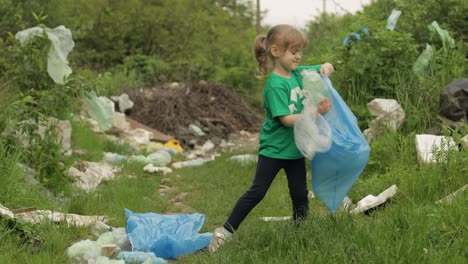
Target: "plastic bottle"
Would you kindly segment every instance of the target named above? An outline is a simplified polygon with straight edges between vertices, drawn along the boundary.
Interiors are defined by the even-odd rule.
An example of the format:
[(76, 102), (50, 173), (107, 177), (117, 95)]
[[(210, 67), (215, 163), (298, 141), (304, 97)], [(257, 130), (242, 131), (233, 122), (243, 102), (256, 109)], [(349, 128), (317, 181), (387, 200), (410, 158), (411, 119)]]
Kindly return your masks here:
[(326, 97), (330, 97), (329, 91), (323, 82), (321, 77), (316, 71), (311, 69), (312, 70), (305, 70), (301, 72), (303, 79), (303, 92), (305, 97), (307, 101), (305, 104), (311, 106), (316, 106), (322, 99)]

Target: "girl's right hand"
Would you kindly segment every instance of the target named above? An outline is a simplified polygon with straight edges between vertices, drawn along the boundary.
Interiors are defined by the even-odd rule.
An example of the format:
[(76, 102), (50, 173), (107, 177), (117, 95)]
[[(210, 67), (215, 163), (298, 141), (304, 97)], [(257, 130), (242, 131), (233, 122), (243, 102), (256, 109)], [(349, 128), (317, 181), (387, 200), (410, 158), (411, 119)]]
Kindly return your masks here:
[(327, 98), (324, 98), (318, 103), (317, 108), (318, 114), (319, 112), (322, 116), (323, 115), (329, 111), (331, 109), (332, 105), (332, 100), (330, 98), (326, 97)]

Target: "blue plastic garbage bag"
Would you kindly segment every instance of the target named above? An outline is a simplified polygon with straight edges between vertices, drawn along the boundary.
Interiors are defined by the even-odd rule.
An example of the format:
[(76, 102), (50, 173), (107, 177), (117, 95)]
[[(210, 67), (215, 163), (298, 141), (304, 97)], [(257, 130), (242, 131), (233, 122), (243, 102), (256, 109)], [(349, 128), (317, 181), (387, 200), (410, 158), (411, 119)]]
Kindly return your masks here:
[(198, 232), (204, 223), (205, 215), (197, 213), (189, 214), (167, 215), (152, 213), (136, 214), (125, 208), (125, 215), (127, 219), (127, 235), (132, 245), (133, 251), (150, 251), (156, 254), (157, 257), (175, 259), (179, 256), (189, 254), (206, 247), (209, 245), (212, 235), (211, 233), (207, 233), (199, 234)]
[(343, 200), (367, 164), (370, 152), (370, 148), (358, 126), (357, 119), (343, 100), (333, 87), (331, 82), (326, 76), (322, 76), (323, 80), (330, 90), (333, 103), (333, 108), (323, 116), (328, 122), (332, 131), (332, 144), (330, 150), (321, 153), (317, 152), (310, 162), (312, 178), (312, 187), (315, 194), (322, 200), (332, 213), (335, 213)]

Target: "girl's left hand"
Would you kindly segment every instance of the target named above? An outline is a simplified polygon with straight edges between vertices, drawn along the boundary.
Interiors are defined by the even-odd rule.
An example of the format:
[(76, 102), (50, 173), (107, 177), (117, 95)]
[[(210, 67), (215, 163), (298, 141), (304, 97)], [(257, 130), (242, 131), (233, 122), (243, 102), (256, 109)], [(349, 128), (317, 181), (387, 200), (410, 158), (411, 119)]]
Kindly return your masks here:
[(322, 99), (317, 106), (317, 111), (322, 115), (323, 115), (329, 111), (331, 109), (332, 105), (333, 104), (331, 99), (327, 97), (326, 97)]
[(328, 77), (330, 77), (333, 72), (334, 72), (334, 68), (332, 64), (330, 63), (325, 63), (321, 65), (320, 71), (320, 75), (324, 74)]

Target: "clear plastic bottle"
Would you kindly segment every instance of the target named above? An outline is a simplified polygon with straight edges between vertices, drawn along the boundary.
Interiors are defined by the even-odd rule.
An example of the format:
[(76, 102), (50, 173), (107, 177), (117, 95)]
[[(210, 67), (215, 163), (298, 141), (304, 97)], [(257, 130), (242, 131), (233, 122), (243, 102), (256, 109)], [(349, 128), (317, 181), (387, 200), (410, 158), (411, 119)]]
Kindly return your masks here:
[(322, 99), (326, 97), (330, 97), (329, 91), (326, 86), (323, 82), (321, 77), (315, 70), (309, 69), (311, 70), (305, 70), (301, 72), (303, 79), (303, 93), (307, 100), (306, 105), (313, 106), (317, 106)]

